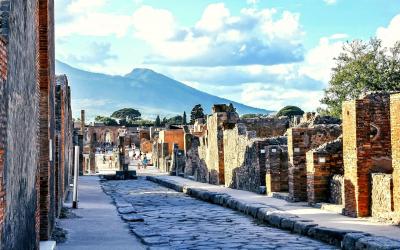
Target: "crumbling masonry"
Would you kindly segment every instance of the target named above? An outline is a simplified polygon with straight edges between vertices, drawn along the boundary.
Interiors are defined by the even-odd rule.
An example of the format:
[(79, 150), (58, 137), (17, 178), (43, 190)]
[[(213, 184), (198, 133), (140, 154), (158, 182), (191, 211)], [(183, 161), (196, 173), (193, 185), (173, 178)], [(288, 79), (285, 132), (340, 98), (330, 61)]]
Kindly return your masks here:
[[(371, 216), (391, 219), (400, 209), (400, 154), (397, 149), (400, 148), (400, 94), (372, 93), (352, 101), (348, 101), (343, 104), (343, 125), (339, 119), (307, 113), (301, 118), (293, 122), (286, 117), (273, 117), (250, 119), (239, 119), (238, 115), (225, 105), (214, 105), (212, 114), (205, 119), (200, 119), (192, 126), (184, 128), (184, 154), (185, 162), (183, 167), (184, 177), (213, 184), (224, 185), (228, 187), (262, 193), (292, 201), (306, 201), (313, 205), (317, 203), (330, 203), (342, 206), (345, 214), (358, 217)], [(172, 157), (167, 145), (153, 145), (153, 154), (160, 163)]]

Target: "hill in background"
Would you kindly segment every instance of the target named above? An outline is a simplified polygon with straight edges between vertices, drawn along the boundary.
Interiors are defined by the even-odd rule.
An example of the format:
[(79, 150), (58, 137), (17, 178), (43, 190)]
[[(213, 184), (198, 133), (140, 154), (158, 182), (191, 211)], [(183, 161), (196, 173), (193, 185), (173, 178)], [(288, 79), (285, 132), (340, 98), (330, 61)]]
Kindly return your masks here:
[(56, 74), (67, 74), (72, 91), (72, 106), (75, 117), (79, 117), (80, 109), (85, 109), (89, 120), (93, 119), (96, 115), (110, 115), (112, 112), (121, 108), (130, 107), (140, 110), (143, 117), (150, 119), (154, 119), (157, 115), (170, 117), (177, 114), (182, 114), (184, 110), (189, 114), (194, 105), (199, 104), (203, 106), (205, 113), (210, 113), (213, 104), (233, 103), (237, 110), (241, 114), (254, 113), (267, 114), (271, 112), (263, 109), (255, 108), (212, 95), (198, 90), (188, 86), (180, 82), (148, 69), (136, 69), (124, 76), (113, 76), (105, 74), (93, 73), (75, 68), (56, 60)]

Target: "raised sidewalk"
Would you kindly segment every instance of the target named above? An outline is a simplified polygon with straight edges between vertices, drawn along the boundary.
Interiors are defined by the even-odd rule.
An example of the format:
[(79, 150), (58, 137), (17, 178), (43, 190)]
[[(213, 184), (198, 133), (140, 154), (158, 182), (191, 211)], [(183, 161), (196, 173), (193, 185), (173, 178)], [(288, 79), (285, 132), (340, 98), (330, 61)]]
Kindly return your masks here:
[(386, 225), (372, 222), (367, 219), (346, 217), (340, 214), (311, 207), (304, 203), (291, 203), (284, 200), (270, 197), (250, 192), (228, 188), (220, 186), (197, 182), (177, 176), (155, 175), (147, 176), (148, 180), (155, 182), (159, 184), (202, 200), (230, 208), (252, 216), (270, 225), (299, 234), (305, 235), (345, 249), (396, 249), (400, 250), (400, 227), (391, 225)]

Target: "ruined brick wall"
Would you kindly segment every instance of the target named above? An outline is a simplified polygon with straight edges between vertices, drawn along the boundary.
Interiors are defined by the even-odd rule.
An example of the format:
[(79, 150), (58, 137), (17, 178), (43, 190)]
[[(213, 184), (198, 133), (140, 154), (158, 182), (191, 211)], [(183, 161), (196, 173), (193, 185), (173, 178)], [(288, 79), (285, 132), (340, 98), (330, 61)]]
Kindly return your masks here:
[(391, 141), (390, 118), (390, 99), (388, 93), (371, 93), (362, 98), (356, 100), (344, 102), (342, 115), (343, 119), (343, 146), (344, 166), (345, 188), (345, 214), (352, 216), (362, 217), (370, 215), (370, 199), (371, 195), (370, 182), (370, 173), (392, 173), (391, 158)]
[(392, 175), (388, 174), (371, 174), (371, 213), (373, 217), (388, 218), (393, 211), (393, 188)]
[(56, 76), (56, 81), (55, 102), (55, 143), (56, 147), (55, 148), (56, 153), (55, 158), (55, 195), (56, 199), (55, 201), (57, 216), (61, 211), (62, 206), (66, 195), (66, 191), (69, 185), (70, 173), (72, 167), (72, 163), (70, 160), (72, 156), (72, 113), (70, 109), (70, 91), (66, 75)]
[[(247, 126), (248, 124), (239, 122), (233, 129), (225, 129), (223, 134), (224, 154), (224, 164), (225, 186), (232, 188), (256, 192), (260, 192), (260, 186), (266, 186), (267, 160), (269, 165), (269, 174), (272, 175), (275, 181), (275, 174), (279, 174), (279, 180), (281, 172), (284, 180), (284, 172), (279, 168), (285, 164), (275, 164), (277, 159), (273, 159), (272, 155), (268, 154), (272, 158), (266, 157), (267, 151), (285, 144), (287, 138), (256, 138), (256, 131), (251, 131)], [(271, 171), (271, 169), (275, 170), (277, 165), (279, 165), (278, 173), (275, 171)], [(254, 128), (254, 126), (250, 126), (250, 128)]]
[(263, 118), (253, 118), (239, 119), (241, 120), (237, 122), (245, 125), (248, 131), (255, 131), (256, 135), (256, 137), (263, 138), (273, 137), (280, 136), (284, 135), (289, 127), (290, 119), (286, 117), (282, 117), (278, 118), (274, 117), (265, 117)]
[(393, 177), (393, 190), (394, 210), (400, 214), (400, 94), (394, 94), (390, 96), (390, 112), (391, 134), (391, 147), (392, 151)]
[(342, 132), (340, 125), (316, 125), (312, 127), (300, 127), (290, 128), (288, 131), (288, 142), (289, 172), (289, 192), (290, 198), (294, 201), (307, 201), (307, 181), (306, 158), (306, 152), (334, 139), (338, 138)]
[(41, 146), (39, 154), (40, 182), (40, 236), (42, 240), (48, 240), (52, 232), (55, 219), (55, 169), (54, 165), (55, 151), (55, 115), (54, 111), (55, 101), (55, 70), (54, 65), (55, 61), (54, 42), (54, 0), (38, 0), (38, 77), (40, 89), (39, 114), (39, 142)]
[(344, 170), (343, 167), (343, 146), (342, 138), (326, 143), (315, 149), (308, 151), (306, 155), (307, 181), (307, 199), (309, 203), (329, 202), (330, 193), (330, 185), (333, 175), (343, 175)]
[(3, 143), (3, 184), (5, 188), (5, 214), (3, 214), (3, 222), (0, 239), (0, 249), (34, 249), (38, 247), (36, 233), (36, 206), (37, 202), (36, 179), (38, 160), (38, 143), (37, 139), (38, 129), (38, 91), (36, 69), (36, 39), (37, 35), (36, 28), (36, 0), (24, 0), (6, 1), (2, 0), (0, 4), (0, 31), (2, 39), (6, 42), (7, 58), (7, 71), (4, 67), (4, 46), (2, 46), (1, 62), (2, 67), (1, 72), (3, 80), (6, 70), (7, 80), (0, 83), (0, 91), (3, 95), (0, 99), (0, 139)]

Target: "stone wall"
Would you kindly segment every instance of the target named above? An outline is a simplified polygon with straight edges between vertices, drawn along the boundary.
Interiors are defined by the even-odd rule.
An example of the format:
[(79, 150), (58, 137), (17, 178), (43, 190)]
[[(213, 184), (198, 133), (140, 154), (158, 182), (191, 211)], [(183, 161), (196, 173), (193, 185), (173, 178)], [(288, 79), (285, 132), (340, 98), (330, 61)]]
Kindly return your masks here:
[(343, 175), (343, 145), (342, 138), (326, 143), (315, 149), (308, 151), (306, 155), (307, 177), (307, 199), (309, 203), (329, 202), (330, 193), (330, 185), (333, 175)]
[[(273, 159), (271, 154), (271, 158), (266, 157), (266, 151), (284, 144), (285, 138), (257, 138), (257, 131), (248, 130), (254, 128), (254, 124), (248, 127), (248, 123), (239, 122), (231, 129), (225, 129), (223, 134), (224, 156), (224, 170), (225, 186), (232, 188), (256, 192), (260, 192), (262, 186), (266, 187), (266, 163), (268, 159), (270, 164)], [(274, 171), (269, 171), (270, 176), (275, 176), (276, 172)], [(266, 132), (266, 128), (263, 133), (268, 134)], [(274, 134), (276, 132), (270, 132), (270, 134)], [(281, 173), (279, 168), (279, 175)]]
[(206, 157), (206, 147), (202, 144), (206, 143), (201, 138), (192, 135), (190, 147), (186, 147), (185, 154), (186, 157), (185, 164), (184, 176), (195, 180), (204, 183), (208, 183), (209, 178), (208, 169), (205, 161)]
[(1, 161), (3, 163), (2, 180), (3, 191), (0, 200), (5, 211), (2, 223), (0, 237), (0, 249), (37, 249), (38, 240), (36, 233), (38, 219), (36, 211), (37, 197), (36, 184), (37, 186), (38, 144), (37, 138), (38, 130), (38, 105), (36, 59), (36, 39), (37, 35), (36, 22), (36, 0), (20, 0), (12, 1), (12, 8), (10, 8), (10, 1), (1, 0), (0, 5), (0, 22), (1, 44), (0, 115), (0, 141)]
[(393, 188), (392, 175), (388, 174), (371, 174), (371, 213), (373, 217), (388, 218), (393, 211)]
[(370, 199), (371, 195), (370, 182), (370, 173), (392, 173), (391, 158), (391, 140), (390, 117), (390, 102), (388, 93), (371, 93), (359, 99), (350, 101), (344, 102), (342, 115), (343, 119), (343, 148), (344, 166), (345, 188), (345, 213), (350, 216), (361, 217), (370, 216)]
[(306, 152), (334, 139), (338, 138), (342, 132), (340, 125), (335, 124), (333, 125), (317, 125), (310, 127), (302, 127), (290, 128), (287, 133), (288, 135), (289, 178), (289, 197), (294, 201), (307, 201), (307, 180), (306, 157)]
[(345, 196), (344, 191), (344, 176), (342, 175), (333, 175), (331, 179), (330, 177), (329, 190), (329, 203), (334, 204), (344, 204), (344, 200)]
[(286, 132), (289, 127), (290, 119), (286, 117), (282, 117), (278, 118), (274, 117), (265, 117), (261, 118), (251, 118), (241, 119), (237, 122), (245, 125), (248, 131), (255, 131), (256, 137), (263, 138), (267, 138), (272, 137), (281, 136), (286, 133)]
[(400, 94), (394, 94), (390, 96), (390, 106), (391, 140), (392, 156), (393, 172), (393, 190), (394, 210), (400, 215)]

